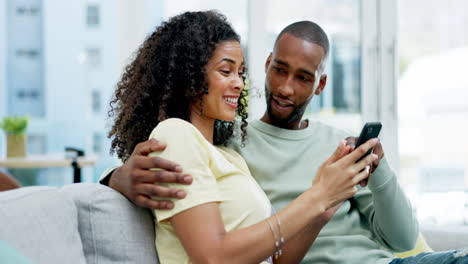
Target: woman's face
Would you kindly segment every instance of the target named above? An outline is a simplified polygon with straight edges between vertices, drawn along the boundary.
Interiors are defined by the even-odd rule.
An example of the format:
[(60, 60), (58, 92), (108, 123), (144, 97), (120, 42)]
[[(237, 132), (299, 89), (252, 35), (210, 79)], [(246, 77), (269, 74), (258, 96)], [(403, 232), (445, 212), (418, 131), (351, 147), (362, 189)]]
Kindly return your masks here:
[(243, 77), (245, 68), (244, 64), (243, 53), (239, 42), (235, 41), (226, 41), (217, 45), (213, 55), (206, 65), (206, 69), (208, 89), (208, 94), (203, 96), (203, 115), (215, 119), (226, 121), (233, 121), (235, 117), (238, 104), (238, 100), (244, 87)]

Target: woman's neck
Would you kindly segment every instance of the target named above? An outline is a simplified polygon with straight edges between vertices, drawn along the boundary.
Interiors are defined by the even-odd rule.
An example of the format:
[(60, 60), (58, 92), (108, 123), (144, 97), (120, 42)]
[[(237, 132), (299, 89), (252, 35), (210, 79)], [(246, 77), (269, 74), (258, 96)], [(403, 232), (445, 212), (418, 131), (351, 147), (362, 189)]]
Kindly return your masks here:
[(192, 110), (190, 116), (190, 121), (201, 133), (205, 138), (207, 140), (213, 145), (214, 129), (215, 119), (208, 117), (204, 115), (198, 111), (194, 110)]

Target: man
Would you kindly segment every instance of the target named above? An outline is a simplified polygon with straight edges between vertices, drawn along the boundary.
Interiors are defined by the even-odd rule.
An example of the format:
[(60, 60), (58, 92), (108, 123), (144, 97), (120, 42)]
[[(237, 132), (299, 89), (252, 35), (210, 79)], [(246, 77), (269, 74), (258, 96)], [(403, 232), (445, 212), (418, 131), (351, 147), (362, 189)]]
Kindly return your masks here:
[[(265, 62), (266, 80), (265, 86), (267, 109), (261, 120), (251, 122), (248, 128), (249, 141), (244, 148), (235, 143), (233, 147), (244, 157), (253, 175), (269, 197), (275, 208), (280, 209), (301, 193), (310, 185), (319, 166), (333, 151), (337, 143), (346, 137), (345, 133), (320, 123), (314, 123), (302, 119), (305, 109), (314, 95), (320, 95), (325, 88), (327, 77), (324, 73), (325, 62), (329, 52), (329, 45), (327, 37), (323, 30), (313, 22), (301, 21), (290, 25), (281, 32), (276, 40), (273, 51)], [(381, 159), (374, 163), (367, 187), (362, 187), (352, 199), (344, 202), (320, 233), (304, 259), (303, 263), (354, 263), (358, 264), (401, 263), (415, 263), (422, 259), (427, 261), (417, 263), (442, 263), (440, 257), (445, 259), (454, 258), (454, 252), (441, 255), (428, 254), (403, 260), (398, 259), (390, 252), (400, 252), (412, 249), (419, 233), (417, 222), (410, 204), (397, 182), (396, 177), (387, 164), (380, 144), (375, 150)], [(113, 172), (108, 183), (111, 187), (119, 191), (140, 206), (156, 209), (171, 208), (175, 205), (169, 201), (156, 201), (149, 199), (150, 196), (182, 198), (186, 195), (182, 190), (168, 188), (153, 184), (159, 182), (177, 182), (190, 185), (192, 178), (182, 173), (182, 168), (169, 161), (147, 157), (148, 153), (164, 149), (164, 145), (153, 140), (138, 144), (129, 160), (122, 166)], [(148, 168), (161, 168), (165, 171), (149, 171)]]

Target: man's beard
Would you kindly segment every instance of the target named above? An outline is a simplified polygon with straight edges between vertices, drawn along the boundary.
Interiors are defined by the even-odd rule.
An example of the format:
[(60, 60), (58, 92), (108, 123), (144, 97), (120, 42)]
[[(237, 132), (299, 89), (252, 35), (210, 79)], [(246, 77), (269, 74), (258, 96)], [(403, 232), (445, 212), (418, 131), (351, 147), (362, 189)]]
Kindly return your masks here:
[(271, 103), (273, 99), (271, 94), (267, 88), (265, 86), (265, 95), (267, 108), (267, 112), (271, 121), (274, 126), (287, 129), (289, 128), (289, 124), (301, 118), (307, 106), (308, 102), (305, 103), (294, 107), (293, 111), (286, 117), (282, 118), (275, 116), (274, 115), (272, 110)]

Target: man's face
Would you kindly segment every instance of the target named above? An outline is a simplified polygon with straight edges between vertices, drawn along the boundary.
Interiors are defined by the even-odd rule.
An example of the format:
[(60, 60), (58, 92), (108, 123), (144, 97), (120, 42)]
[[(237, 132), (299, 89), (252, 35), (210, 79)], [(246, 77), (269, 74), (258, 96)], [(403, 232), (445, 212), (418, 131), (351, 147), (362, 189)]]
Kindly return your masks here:
[(266, 79), (265, 86), (267, 109), (267, 113), (271, 124), (282, 128), (295, 129), (294, 125), (299, 122), (307, 106), (314, 94), (319, 95), (324, 89), (326, 82), (326, 75), (322, 75), (322, 62), (325, 56), (323, 48), (316, 44), (305, 41), (290, 34), (286, 33), (277, 41), (273, 51), (268, 58), (266, 64)]

